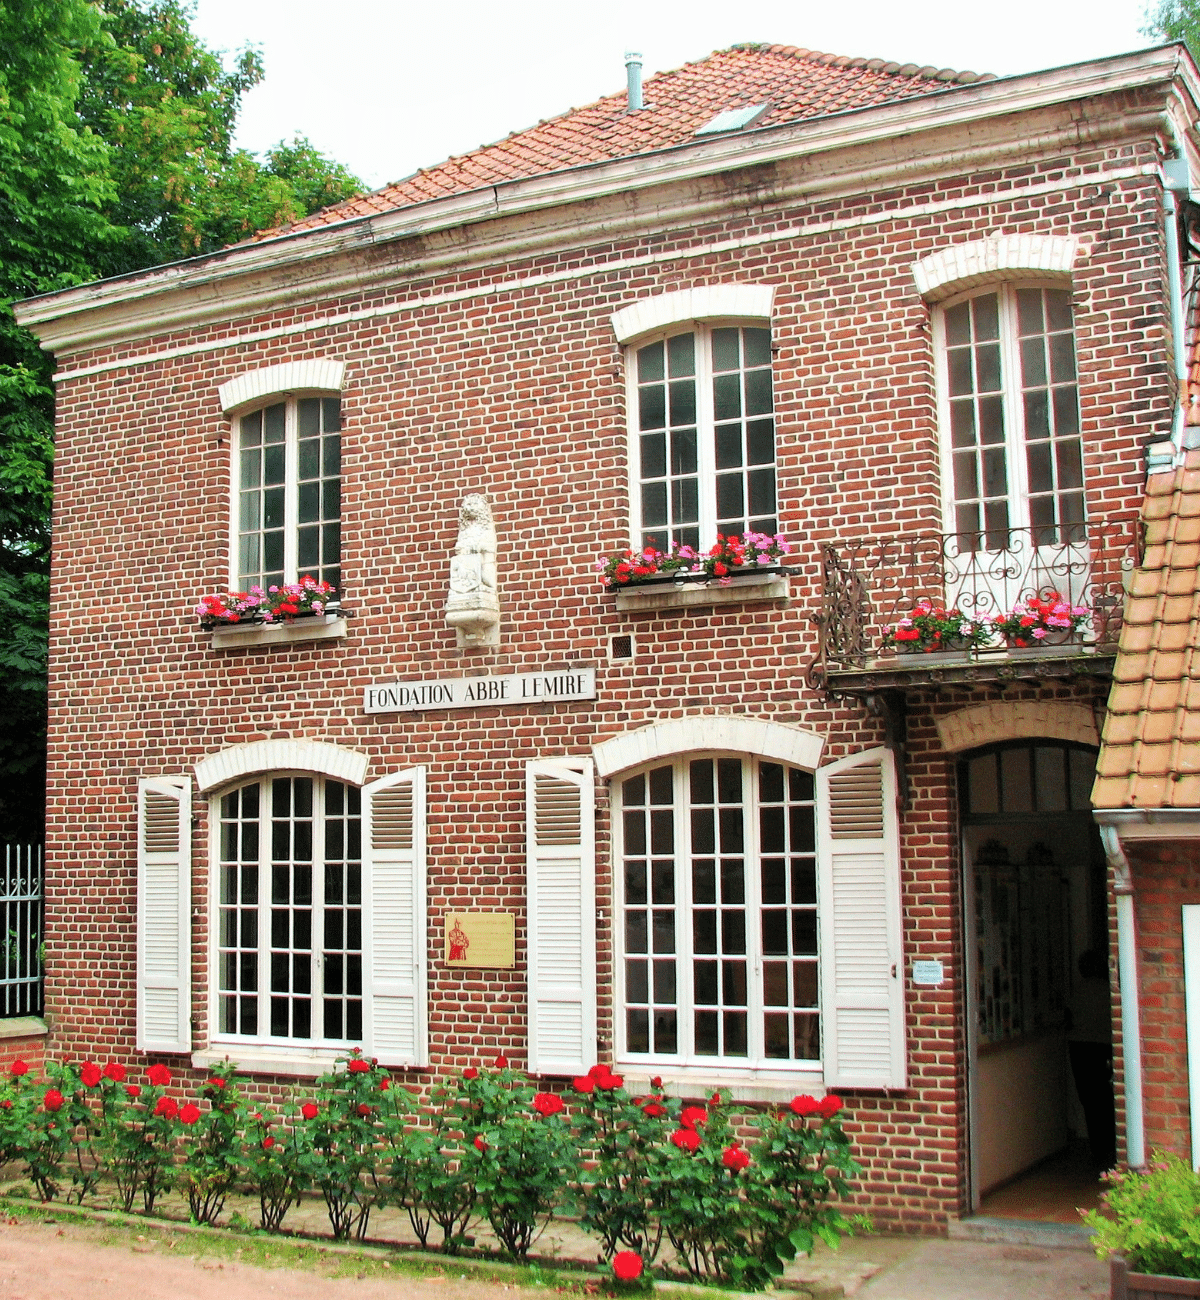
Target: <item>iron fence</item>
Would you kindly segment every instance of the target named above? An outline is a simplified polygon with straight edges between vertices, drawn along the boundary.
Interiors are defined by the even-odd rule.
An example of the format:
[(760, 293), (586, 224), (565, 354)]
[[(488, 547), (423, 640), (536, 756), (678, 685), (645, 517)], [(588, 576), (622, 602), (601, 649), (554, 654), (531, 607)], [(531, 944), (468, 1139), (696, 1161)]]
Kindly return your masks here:
[(923, 598), (948, 609), (956, 606), (975, 621), (1009, 613), (1018, 602), (1054, 591), (1091, 612), (1077, 639), (1077, 648), (1115, 646), (1119, 636), (1126, 582), (1141, 558), (1141, 524), (1136, 515), (1077, 524), (956, 533), (922, 533), (883, 539), (869, 538), (823, 546), (823, 586), (819, 618), (821, 630), (820, 660), (831, 668), (859, 668), (889, 653), (884, 647), (884, 635)]
[(43, 853), (40, 845), (6, 844), (0, 874), (0, 977), (0, 1019), (41, 1014), (43, 1009)]

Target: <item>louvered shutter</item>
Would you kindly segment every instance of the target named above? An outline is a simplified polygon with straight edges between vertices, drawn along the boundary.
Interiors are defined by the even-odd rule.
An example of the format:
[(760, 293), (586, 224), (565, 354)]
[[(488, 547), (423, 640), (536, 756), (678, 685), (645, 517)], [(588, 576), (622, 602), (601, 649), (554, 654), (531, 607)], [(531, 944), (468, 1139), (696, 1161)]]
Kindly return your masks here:
[(190, 922), (191, 858), (191, 787), (188, 778), (150, 778), (139, 780), (137, 810), (137, 947), (136, 1044), (139, 1051), (167, 1053), (191, 1052), (191, 945)]
[(596, 956), (593, 769), (590, 760), (532, 761), (527, 767), (527, 866), (528, 1068), (531, 1073), (557, 1075), (584, 1073), (596, 1060)]
[(825, 1084), (840, 1087), (900, 1088), (906, 1084), (898, 811), (894, 765), (890, 751), (881, 748), (860, 753), (820, 769), (817, 774), (819, 839), (818, 850), (821, 971), (822, 1045)]
[(364, 930), (364, 1051), (389, 1066), (418, 1066), (427, 1064), (427, 982), (425, 848), (425, 769), (414, 768), (382, 778), (362, 789), (364, 860), (363, 885)]

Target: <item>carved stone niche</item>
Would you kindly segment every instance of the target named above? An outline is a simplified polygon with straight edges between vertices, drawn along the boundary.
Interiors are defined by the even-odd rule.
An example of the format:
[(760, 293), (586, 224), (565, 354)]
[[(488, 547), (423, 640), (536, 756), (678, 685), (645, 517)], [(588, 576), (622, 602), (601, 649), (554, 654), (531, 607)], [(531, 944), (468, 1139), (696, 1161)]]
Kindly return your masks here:
[(447, 623), (456, 629), (458, 648), (463, 649), (499, 646), (500, 609), (497, 582), (497, 538), (490, 506), (483, 494), (470, 494), (464, 498), (460, 511), (460, 527), (454, 553), (450, 560), (449, 589), (445, 615)]

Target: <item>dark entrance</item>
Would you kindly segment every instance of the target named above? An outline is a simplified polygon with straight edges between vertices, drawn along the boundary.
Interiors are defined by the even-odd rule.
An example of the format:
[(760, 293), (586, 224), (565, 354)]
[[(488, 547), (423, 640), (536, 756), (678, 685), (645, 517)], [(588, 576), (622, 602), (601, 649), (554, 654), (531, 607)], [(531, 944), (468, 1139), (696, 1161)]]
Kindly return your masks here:
[[(1105, 979), (1107, 944), (1106, 883), (1104, 859), (1089, 803), (1097, 751), (1059, 741), (1023, 740), (972, 751), (959, 761), (959, 777), (967, 941), (972, 1200), (976, 1209), (1018, 1217), (1075, 1219), (1075, 1206), (1095, 1202), (1099, 1168), (1089, 1149), (1086, 1104), (1095, 1130), (1095, 1060), (1106, 1048), (1071, 1046), (1071, 1040), (1101, 1040), (1111, 1050)], [(1071, 1058), (1091, 1053), (1082, 1103), (1072, 1075)], [(1099, 1090), (1111, 1098), (1111, 1080), (1102, 1064)]]

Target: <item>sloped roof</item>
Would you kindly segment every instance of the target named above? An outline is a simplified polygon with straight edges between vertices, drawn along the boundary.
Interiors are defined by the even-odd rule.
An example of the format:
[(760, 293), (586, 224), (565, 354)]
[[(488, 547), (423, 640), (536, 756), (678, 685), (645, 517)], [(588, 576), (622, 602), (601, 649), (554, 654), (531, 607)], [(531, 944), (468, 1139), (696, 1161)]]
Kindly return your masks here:
[(770, 109), (753, 123), (755, 129), (889, 103), (943, 91), (954, 85), (994, 79), (991, 75), (829, 54), (781, 45), (743, 45), (716, 52), (697, 62), (649, 78), (644, 85), (644, 110), (627, 113), (625, 90), (419, 172), (396, 183), (313, 214), (292, 225), (260, 233), (259, 238), (300, 231), (393, 210), (498, 183), (538, 176), (576, 166), (638, 155), (690, 142), (698, 129), (724, 110), (768, 102)]
[(1095, 808), (1200, 808), (1200, 450), (1187, 450), (1182, 468), (1150, 475), (1142, 515), (1145, 527), (1145, 555), (1129, 590), (1092, 799)]

